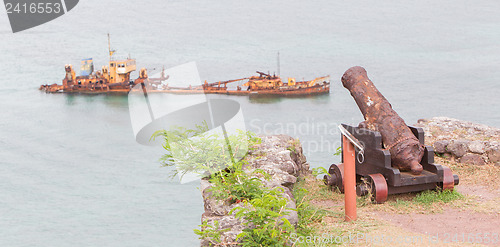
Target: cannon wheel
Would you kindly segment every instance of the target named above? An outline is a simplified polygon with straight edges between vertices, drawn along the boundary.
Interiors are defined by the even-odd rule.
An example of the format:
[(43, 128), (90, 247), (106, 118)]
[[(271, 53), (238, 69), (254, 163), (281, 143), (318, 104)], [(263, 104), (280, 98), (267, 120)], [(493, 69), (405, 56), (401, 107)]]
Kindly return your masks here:
[(332, 164), (330, 167), (328, 173), (330, 174), (324, 176), (325, 184), (332, 186), (332, 189), (337, 188), (339, 188), (340, 192), (344, 193), (343, 180), (344, 168), (344, 164), (342, 163), (340, 164)]
[(379, 204), (384, 203), (387, 199), (388, 193), (388, 189), (386, 181), (383, 175), (379, 173), (375, 174), (371, 174), (368, 176), (368, 180), (370, 184), (372, 196), (372, 201)]
[(442, 165), (443, 171), (443, 181), (439, 183), (438, 182), (438, 187), (442, 190), (448, 190), (453, 191), (454, 189), (454, 177), (450, 168), (447, 167)]

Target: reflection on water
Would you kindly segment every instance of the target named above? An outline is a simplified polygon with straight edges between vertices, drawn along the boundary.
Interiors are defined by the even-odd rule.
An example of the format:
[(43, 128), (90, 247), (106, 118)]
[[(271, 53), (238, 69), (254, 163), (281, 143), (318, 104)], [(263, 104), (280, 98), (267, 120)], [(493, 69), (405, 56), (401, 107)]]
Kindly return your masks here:
[(284, 100), (293, 102), (294, 100), (299, 101), (305, 100), (310, 101), (317, 103), (324, 103), (326, 104), (330, 102), (330, 94), (312, 95), (299, 95), (301, 96), (293, 95), (267, 95), (251, 94), (248, 96), (250, 104), (251, 103), (260, 104), (269, 104), (278, 103)]
[(261, 104), (271, 104), (280, 102), (282, 99), (281, 97), (277, 96), (270, 96), (258, 95), (254, 94), (254, 95), (247, 96), (249, 97), (249, 101), (250, 103)]
[(66, 105), (74, 105), (80, 103), (90, 103), (97, 102), (115, 108), (123, 109), (127, 108), (128, 94), (124, 93), (114, 93), (108, 94), (102, 93), (98, 94), (80, 93), (58, 93), (53, 95), (56, 97), (64, 97)]
[(76, 98), (74, 94), (64, 94), (66, 101), (64, 102), (68, 105), (74, 105), (75, 103)]

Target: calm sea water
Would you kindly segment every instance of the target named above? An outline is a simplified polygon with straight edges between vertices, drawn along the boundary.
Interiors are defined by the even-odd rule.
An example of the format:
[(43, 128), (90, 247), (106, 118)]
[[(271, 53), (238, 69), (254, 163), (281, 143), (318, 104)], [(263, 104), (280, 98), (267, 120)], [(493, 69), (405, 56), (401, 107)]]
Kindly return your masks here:
[(139, 67), (172, 66), (191, 61), (197, 62), (201, 78), (209, 81), (233, 79), (252, 75), (255, 70), (276, 72), (276, 52), (281, 53), (281, 75), (306, 79), (329, 74), (332, 78), (331, 95), (309, 98), (278, 99), (274, 98), (250, 99), (245, 97), (213, 96), (233, 99), (241, 103), (248, 128), (262, 134), (283, 133), (298, 137), (303, 142), (308, 159), (313, 167), (326, 166), (339, 160), (332, 155), (340, 137), (335, 128), (340, 123), (356, 124), (363, 119), (349, 93), (340, 85), (340, 77), (345, 70), (354, 65), (364, 66), (375, 84), (409, 125), (420, 118), (447, 116), (500, 127), (499, 99), (500, 87), (500, 1), (419, 1), (410, 3), (361, 1), (352, 2), (312, 1), (303, 2), (281, 1), (82, 1), (69, 13), (49, 23), (24, 32), (12, 34), (5, 11), (0, 11), (0, 230), (0, 246), (194, 246), (199, 243), (192, 231), (200, 222), (203, 206), (196, 182), (183, 185), (168, 179), (169, 169), (160, 167), (158, 160), (162, 153), (161, 149), (144, 147), (134, 141), (128, 113), (127, 98), (122, 96), (45, 94), (36, 90), (40, 84), (60, 82), (64, 74), (64, 64), (71, 63), (77, 65), (82, 58), (93, 57), (98, 68), (107, 62), (107, 32), (111, 33), (113, 47), (119, 55), (136, 57)]

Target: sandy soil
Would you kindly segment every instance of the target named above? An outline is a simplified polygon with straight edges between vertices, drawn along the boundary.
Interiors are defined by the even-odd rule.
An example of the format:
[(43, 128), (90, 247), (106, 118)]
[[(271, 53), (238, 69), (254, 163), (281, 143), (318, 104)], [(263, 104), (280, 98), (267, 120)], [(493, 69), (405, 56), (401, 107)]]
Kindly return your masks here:
[(424, 234), (430, 237), (434, 237), (443, 243), (458, 242), (470, 242), (486, 244), (496, 246), (500, 245), (500, 213), (481, 213), (468, 210), (462, 210), (446, 208), (443, 213), (437, 214), (398, 214), (383, 212), (376, 212), (377, 216), (382, 220), (399, 227), (403, 228), (412, 232), (416, 232)]
[(497, 209), (500, 202), (500, 190), (490, 190), (487, 186), (469, 185), (456, 186), (457, 191), (472, 198), (471, 202), (474, 206), (467, 206), (460, 208), (449, 206), (445, 206), (442, 213), (428, 214), (413, 213), (405, 214), (400, 214), (391, 212), (379, 211), (374, 212), (377, 218), (382, 221), (410, 232), (420, 233), (435, 240), (439, 240), (439, 244), (452, 243), (472, 243), (495, 246), (500, 246), (500, 211)]

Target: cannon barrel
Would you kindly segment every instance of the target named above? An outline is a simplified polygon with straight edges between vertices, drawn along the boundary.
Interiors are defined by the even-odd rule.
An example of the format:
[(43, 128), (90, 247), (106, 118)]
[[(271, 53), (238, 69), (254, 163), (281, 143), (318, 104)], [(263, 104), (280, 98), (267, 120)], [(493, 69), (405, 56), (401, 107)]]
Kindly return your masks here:
[(411, 170), (412, 173), (417, 175), (421, 173), (423, 169), (420, 163), (424, 153), (424, 147), (419, 142), (401, 117), (393, 110), (391, 105), (387, 100), (377, 89), (368, 77), (365, 69), (358, 66), (348, 69), (341, 78), (344, 87), (348, 89), (355, 100), (365, 119), (359, 126), (381, 132), (384, 147), (391, 153), (391, 165), (405, 171)]

